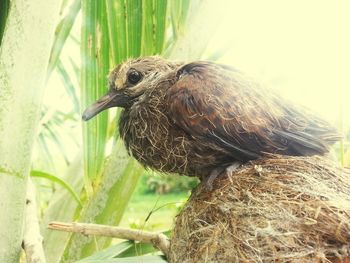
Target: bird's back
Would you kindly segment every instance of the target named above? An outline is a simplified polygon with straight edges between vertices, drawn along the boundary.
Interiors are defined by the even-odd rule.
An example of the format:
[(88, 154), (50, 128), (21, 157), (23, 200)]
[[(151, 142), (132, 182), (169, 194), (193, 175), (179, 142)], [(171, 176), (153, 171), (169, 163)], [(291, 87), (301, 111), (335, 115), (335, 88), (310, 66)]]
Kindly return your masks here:
[(120, 133), (132, 155), (144, 165), (165, 172), (178, 173), (193, 176), (207, 177), (215, 167), (222, 167), (236, 161), (243, 162), (261, 157), (268, 153), (288, 155), (321, 155), (329, 151), (331, 145), (340, 138), (338, 132), (328, 123), (301, 107), (296, 106), (277, 95), (273, 92), (258, 85), (240, 72), (230, 68), (213, 63), (205, 62), (194, 62), (182, 66), (163, 74), (159, 73), (155, 84), (134, 102), (130, 108), (126, 108), (120, 117)]
[(275, 153), (289, 155), (308, 155), (323, 154), (328, 152), (332, 144), (341, 138), (340, 134), (327, 122), (300, 106), (296, 106), (279, 96), (274, 92), (258, 85), (241, 73), (228, 67), (208, 62), (195, 62), (186, 65), (179, 69), (177, 82), (168, 91), (169, 113), (179, 128), (190, 134), (199, 142), (205, 144), (208, 140), (229, 153), (233, 158), (242, 161), (258, 158), (265, 153)]

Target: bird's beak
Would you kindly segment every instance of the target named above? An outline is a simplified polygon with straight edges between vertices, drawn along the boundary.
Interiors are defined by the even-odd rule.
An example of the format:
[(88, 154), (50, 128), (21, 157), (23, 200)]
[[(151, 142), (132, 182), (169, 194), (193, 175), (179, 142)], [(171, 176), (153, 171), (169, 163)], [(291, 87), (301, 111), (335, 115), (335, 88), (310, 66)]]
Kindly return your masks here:
[(102, 111), (112, 107), (119, 107), (117, 106), (123, 107), (128, 100), (129, 100), (128, 96), (127, 96), (121, 92), (116, 90), (111, 90), (105, 95), (99, 99), (94, 103), (87, 108), (85, 110), (83, 113), (82, 118), (84, 121), (88, 121)]

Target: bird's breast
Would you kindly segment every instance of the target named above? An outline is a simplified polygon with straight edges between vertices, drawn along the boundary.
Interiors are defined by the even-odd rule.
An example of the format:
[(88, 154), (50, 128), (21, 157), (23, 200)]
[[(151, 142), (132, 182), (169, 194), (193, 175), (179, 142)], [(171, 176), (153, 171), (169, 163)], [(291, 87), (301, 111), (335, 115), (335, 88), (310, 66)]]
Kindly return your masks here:
[(132, 154), (142, 165), (166, 172), (186, 173), (190, 144), (188, 136), (179, 130), (174, 128), (172, 122), (167, 116), (165, 107), (158, 102), (151, 105), (140, 105), (129, 110), (125, 110), (121, 116), (119, 125), (120, 133), (130, 154)]
[(224, 162), (228, 156), (219, 149), (215, 150), (215, 146), (211, 145), (204, 141), (197, 141), (183, 130), (175, 125), (171, 118), (167, 115), (166, 105), (159, 104), (143, 105), (129, 110), (125, 110), (121, 115), (119, 126), (120, 133), (130, 154), (143, 165), (157, 170), (162, 172), (183, 174), (193, 176), (205, 177), (218, 163)]

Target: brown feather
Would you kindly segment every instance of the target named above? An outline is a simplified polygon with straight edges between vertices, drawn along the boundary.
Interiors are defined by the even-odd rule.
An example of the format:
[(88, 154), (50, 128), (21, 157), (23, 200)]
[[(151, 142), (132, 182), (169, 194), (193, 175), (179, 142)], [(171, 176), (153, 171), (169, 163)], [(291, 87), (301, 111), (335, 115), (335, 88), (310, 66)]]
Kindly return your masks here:
[(130, 153), (144, 165), (164, 172), (177, 173), (193, 176), (207, 177), (214, 168), (230, 164), (235, 161), (243, 162), (258, 158), (268, 153), (275, 153), (287, 155), (321, 155), (327, 153), (333, 143), (341, 138), (338, 132), (325, 121), (301, 107), (291, 104), (273, 92), (260, 86), (238, 71), (228, 67), (209, 62), (195, 62), (187, 64), (175, 63), (157, 58), (146, 58), (144, 64), (142, 59), (129, 61), (119, 67), (117, 72), (113, 72), (111, 83), (121, 82), (118, 77), (119, 72), (127, 72), (127, 68), (142, 68), (146, 73), (141, 83), (130, 88), (125, 84), (124, 92), (128, 94), (136, 91), (138, 95), (123, 112), (120, 119), (120, 133)]

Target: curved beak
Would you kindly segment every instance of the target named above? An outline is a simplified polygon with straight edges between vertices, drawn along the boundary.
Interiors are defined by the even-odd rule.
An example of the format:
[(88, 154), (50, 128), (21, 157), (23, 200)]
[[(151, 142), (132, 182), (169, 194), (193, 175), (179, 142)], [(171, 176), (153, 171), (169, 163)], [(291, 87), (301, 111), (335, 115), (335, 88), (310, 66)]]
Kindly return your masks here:
[(88, 121), (99, 113), (109, 108), (114, 107), (123, 107), (128, 100), (129, 102), (129, 97), (119, 91), (113, 90), (111, 90), (105, 95), (99, 99), (94, 103), (84, 110), (82, 117), (83, 121)]

